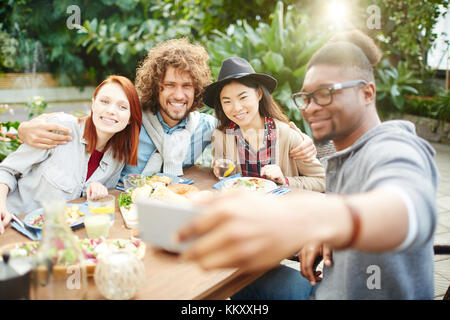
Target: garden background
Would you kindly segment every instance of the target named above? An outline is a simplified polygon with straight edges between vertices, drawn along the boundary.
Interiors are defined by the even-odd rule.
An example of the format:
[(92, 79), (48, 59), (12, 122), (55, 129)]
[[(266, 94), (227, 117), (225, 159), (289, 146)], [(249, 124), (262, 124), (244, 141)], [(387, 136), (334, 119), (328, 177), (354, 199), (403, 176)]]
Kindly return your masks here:
[[(376, 69), (378, 109), (383, 119), (406, 118), (416, 122), (419, 133), (429, 140), (450, 143), (450, 97), (448, 71), (431, 68), (428, 63), (430, 49), (434, 47), (439, 34), (433, 29), (440, 16), (445, 17), (448, 6), (447, 0), (426, 1), (362, 0), (271, 1), (267, 0), (151, 0), (100, 0), (96, 1), (70, 0), (49, 1), (35, 0), (0, 0), (0, 113), (0, 120), (3, 124), (0, 136), (0, 160), (19, 145), (15, 132), (19, 122), (45, 111), (64, 110), (80, 116), (89, 111), (89, 101), (94, 87), (109, 74), (120, 74), (134, 80), (136, 68), (151, 48), (159, 42), (176, 37), (186, 37), (205, 46), (210, 55), (210, 64), (215, 80), (223, 58), (240, 55), (250, 61), (256, 71), (271, 74), (279, 81), (274, 96), (291, 120), (309, 134), (309, 129), (302, 119), (291, 98), (292, 93), (300, 90), (305, 72), (306, 64), (313, 53), (335, 33), (342, 30), (358, 28), (373, 37), (383, 53), (383, 61)], [(448, 70), (448, 39), (445, 50), (438, 53)], [(205, 106), (203, 112), (214, 113), (211, 109)]]

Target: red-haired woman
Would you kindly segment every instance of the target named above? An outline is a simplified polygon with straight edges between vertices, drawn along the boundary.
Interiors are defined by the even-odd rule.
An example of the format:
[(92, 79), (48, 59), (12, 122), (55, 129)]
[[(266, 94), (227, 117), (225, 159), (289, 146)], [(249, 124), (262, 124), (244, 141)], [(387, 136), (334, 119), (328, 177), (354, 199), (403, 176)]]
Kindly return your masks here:
[(136, 165), (139, 136), (142, 120), (141, 108), (138, 95), (132, 82), (126, 77), (111, 75), (97, 87), (93, 96), (91, 110), (91, 115), (81, 119), (65, 114), (59, 114), (47, 120), (70, 127), (73, 138), (71, 142), (49, 150), (37, 149), (24, 144), (0, 163), (0, 234), (11, 219), (9, 212), (20, 214), (29, 212), (39, 207), (39, 200), (58, 197), (69, 201), (82, 196), (93, 198), (108, 194), (107, 188), (112, 188), (117, 184), (125, 161), (131, 165)]

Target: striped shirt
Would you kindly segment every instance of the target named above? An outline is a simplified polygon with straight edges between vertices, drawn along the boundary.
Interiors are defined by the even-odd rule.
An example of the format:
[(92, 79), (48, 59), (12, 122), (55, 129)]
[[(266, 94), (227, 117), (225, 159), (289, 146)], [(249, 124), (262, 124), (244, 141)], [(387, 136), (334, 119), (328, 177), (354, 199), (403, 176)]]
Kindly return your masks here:
[[(204, 113), (200, 113), (200, 119), (196, 129), (191, 137), (190, 147), (186, 155), (186, 157), (183, 163), (183, 167), (192, 166), (202, 154), (205, 148), (211, 144), (211, 139), (212, 133), (217, 123), (217, 119), (210, 115)], [(138, 159), (137, 166), (132, 166), (126, 165), (121, 174), (121, 180), (124, 175), (141, 173), (145, 167), (150, 156), (155, 152), (156, 148), (153, 142), (144, 127), (142, 125), (139, 138)], [(184, 118), (180, 123), (173, 127), (171, 127), (165, 123), (159, 111), (157, 115), (165, 133), (170, 135), (177, 130), (186, 128), (187, 118)]]

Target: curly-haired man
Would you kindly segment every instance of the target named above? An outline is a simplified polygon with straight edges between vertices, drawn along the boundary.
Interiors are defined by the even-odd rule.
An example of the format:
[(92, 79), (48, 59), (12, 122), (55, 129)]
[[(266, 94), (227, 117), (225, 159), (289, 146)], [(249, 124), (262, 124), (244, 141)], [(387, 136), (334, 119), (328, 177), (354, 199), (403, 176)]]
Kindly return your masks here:
[(137, 167), (128, 166), (123, 170), (123, 174), (142, 172), (148, 174), (161, 171), (176, 175), (183, 175), (182, 167), (194, 164), (206, 146), (210, 144), (212, 131), (216, 125), (216, 120), (213, 116), (195, 111), (203, 105), (202, 100), (203, 88), (211, 82), (211, 73), (207, 63), (209, 58), (207, 52), (202, 46), (189, 43), (186, 38), (169, 40), (158, 45), (151, 49), (143, 62), (137, 70), (136, 80), (135, 84), (139, 93), (143, 110), (143, 123), (144, 129), (141, 134)]

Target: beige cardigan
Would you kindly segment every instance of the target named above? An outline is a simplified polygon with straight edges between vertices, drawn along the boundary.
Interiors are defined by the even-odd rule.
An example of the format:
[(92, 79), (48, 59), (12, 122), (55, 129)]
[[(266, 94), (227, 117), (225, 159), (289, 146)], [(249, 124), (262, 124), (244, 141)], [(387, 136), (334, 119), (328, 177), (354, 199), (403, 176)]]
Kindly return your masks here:
[[(287, 178), (290, 186), (312, 191), (325, 192), (325, 171), (318, 159), (314, 157), (311, 162), (306, 162), (290, 158), (289, 151), (300, 144), (305, 138), (296, 131), (290, 128), (288, 124), (274, 119), (275, 125), (277, 132), (276, 147), (275, 145), (276, 154), (275, 158), (276, 163)], [(212, 152), (213, 160), (222, 158), (226, 158), (234, 161), (237, 165), (237, 172), (241, 174), (240, 164), (235, 136), (227, 134), (219, 130), (215, 129), (212, 138)]]

